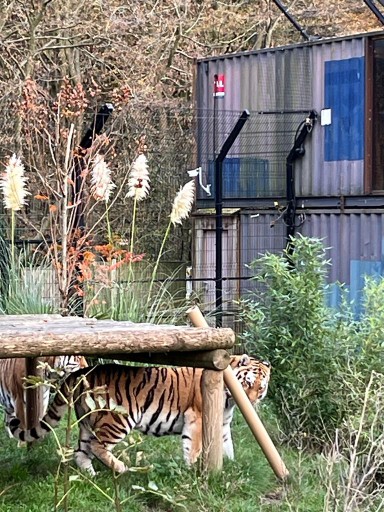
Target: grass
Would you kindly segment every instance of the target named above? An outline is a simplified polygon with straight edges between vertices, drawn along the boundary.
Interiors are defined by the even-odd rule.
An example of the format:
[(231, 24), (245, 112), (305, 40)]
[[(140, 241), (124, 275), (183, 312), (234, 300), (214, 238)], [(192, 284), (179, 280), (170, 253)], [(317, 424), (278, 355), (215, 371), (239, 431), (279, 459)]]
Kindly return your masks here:
[[(283, 486), (276, 478), (241, 415), (237, 412), (234, 420), (233, 433), (236, 461), (225, 460), (222, 472), (208, 477), (202, 476), (197, 467), (187, 468), (183, 462), (179, 436), (157, 438), (134, 436), (135, 440), (142, 439), (141, 443), (135, 444), (127, 451), (136, 471), (121, 475), (117, 480), (121, 500), (126, 500), (120, 510), (132, 512), (170, 512), (183, 510), (201, 512), (302, 512), (321, 512), (326, 489), (320, 484), (319, 467), (323, 462), (319, 456), (305, 456), (300, 452), (277, 447), (291, 473), (290, 482)], [(55, 477), (59, 460), (52, 434), (30, 449), (18, 448), (16, 441), (8, 438), (5, 429), (0, 429), (0, 512), (50, 512), (54, 510)], [(110, 470), (96, 462), (95, 466), (99, 472), (93, 481), (88, 481), (82, 476), (72, 482), (72, 489), (69, 498), (70, 510), (74, 512), (110, 512), (115, 510), (114, 504), (101, 493), (107, 494), (113, 498), (115, 482)], [(261, 405), (260, 414), (272, 436), (274, 427), (269, 418), (268, 406)], [(71, 463), (71, 476), (77, 477), (76, 468)], [(60, 438), (64, 440), (64, 430), (62, 426), (58, 431)]]

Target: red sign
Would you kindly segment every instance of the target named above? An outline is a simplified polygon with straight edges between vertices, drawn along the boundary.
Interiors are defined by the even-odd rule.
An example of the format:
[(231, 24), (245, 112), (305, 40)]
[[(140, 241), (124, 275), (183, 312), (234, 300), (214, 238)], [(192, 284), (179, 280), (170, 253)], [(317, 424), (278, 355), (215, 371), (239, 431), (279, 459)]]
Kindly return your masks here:
[(215, 75), (214, 78), (214, 89), (213, 96), (216, 97), (224, 97), (225, 95), (225, 78), (224, 74), (219, 74), (221, 75)]

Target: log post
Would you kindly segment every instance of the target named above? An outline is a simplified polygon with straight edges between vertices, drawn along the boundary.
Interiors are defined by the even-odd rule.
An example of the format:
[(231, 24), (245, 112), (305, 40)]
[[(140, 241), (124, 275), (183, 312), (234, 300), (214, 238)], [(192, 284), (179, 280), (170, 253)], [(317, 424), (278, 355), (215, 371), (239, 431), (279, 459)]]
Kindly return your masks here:
[[(288, 478), (289, 473), (285, 465), (277, 451), (264, 426), (258, 416), (255, 410), (249, 401), (242, 387), (236, 378), (230, 366), (223, 370), (224, 377), (224, 381), (237, 405), (238, 405), (253, 434), (276, 475), (279, 479), (284, 480)], [(195, 327), (207, 327), (208, 325), (199, 308), (195, 305), (186, 312)]]
[(232, 396), (241, 411), (253, 434), (267, 459), (275, 474), (280, 480), (284, 480), (290, 475), (278, 452), (260, 419), (252, 405), (248, 399), (240, 383), (237, 379), (230, 366), (224, 370), (224, 381)]
[(202, 376), (202, 402), (203, 406), (202, 411), (202, 457), (203, 471), (221, 471), (223, 462), (223, 372), (214, 370), (204, 369)]
[[(42, 387), (27, 387), (25, 391), (26, 406), (25, 422), (26, 420), (26, 428), (29, 429), (35, 427), (40, 418), (40, 416), (42, 405)], [(41, 376), (41, 371), (37, 368), (38, 362), (38, 358), (25, 358), (26, 377), (33, 376)]]

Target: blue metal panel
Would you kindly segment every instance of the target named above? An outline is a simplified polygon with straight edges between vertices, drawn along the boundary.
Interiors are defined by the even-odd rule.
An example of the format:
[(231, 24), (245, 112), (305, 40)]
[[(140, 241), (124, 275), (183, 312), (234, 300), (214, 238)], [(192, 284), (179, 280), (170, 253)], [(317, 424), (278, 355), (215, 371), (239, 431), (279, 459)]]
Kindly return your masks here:
[(364, 287), (365, 276), (378, 277), (383, 276), (383, 272), (384, 266), (382, 261), (373, 261), (351, 260), (350, 263), (350, 276), (349, 296), (353, 310), (356, 316), (360, 315), (362, 308), (362, 291)]
[(364, 156), (364, 57), (339, 60), (325, 62), (325, 108), (332, 108), (332, 124), (325, 127), (325, 161), (356, 160), (361, 160)]
[[(277, 190), (278, 184), (275, 177), (271, 171), (269, 161), (265, 159), (246, 157), (242, 158), (236, 157), (229, 157), (224, 159), (222, 171), (223, 189), (223, 199), (230, 199), (266, 197), (274, 197), (278, 195)], [(207, 183), (211, 185), (211, 199), (215, 198), (214, 169), (214, 163), (211, 159), (208, 166)], [(198, 192), (198, 199), (204, 199), (209, 197), (200, 189)], [(278, 190), (281, 196), (281, 189)]]
[[(222, 173), (223, 199), (239, 198), (240, 184), (240, 158), (234, 157), (230, 158), (225, 158), (223, 162)], [(208, 170), (207, 183), (211, 185), (211, 198), (215, 198), (215, 164), (213, 160), (209, 161)], [(198, 196), (202, 198), (208, 197), (204, 192)]]

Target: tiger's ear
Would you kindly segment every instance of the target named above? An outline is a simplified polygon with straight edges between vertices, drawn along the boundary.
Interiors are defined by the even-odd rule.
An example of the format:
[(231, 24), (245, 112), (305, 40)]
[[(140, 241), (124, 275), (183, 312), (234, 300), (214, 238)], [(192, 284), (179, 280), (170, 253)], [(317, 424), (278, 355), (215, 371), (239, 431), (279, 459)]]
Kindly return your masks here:
[(251, 363), (251, 359), (249, 355), (248, 354), (245, 354), (241, 355), (238, 366), (247, 366)]

